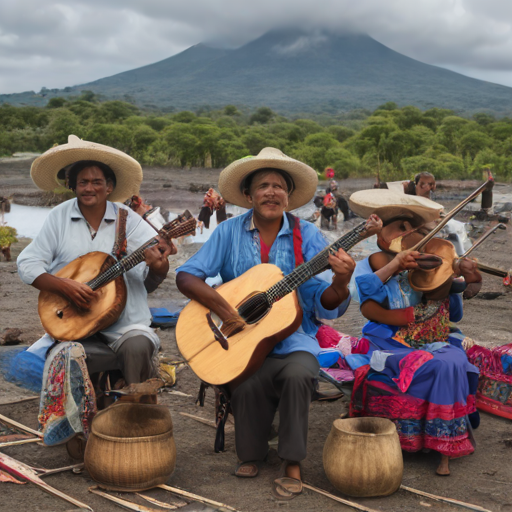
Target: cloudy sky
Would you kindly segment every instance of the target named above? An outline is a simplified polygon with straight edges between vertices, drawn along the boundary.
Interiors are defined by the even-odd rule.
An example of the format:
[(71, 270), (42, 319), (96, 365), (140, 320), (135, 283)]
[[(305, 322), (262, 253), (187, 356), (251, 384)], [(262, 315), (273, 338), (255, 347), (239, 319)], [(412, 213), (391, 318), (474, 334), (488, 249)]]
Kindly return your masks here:
[(199, 42), (208, 42), (216, 46), (237, 47), (261, 35), (272, 28), (288, 25), (306, 28), (340, 31), (349, 30), (368, 34), (398, 52), (427, 63), (440, 66), (480, 79), (512, 86), (512, 0), (504, 0), (188, 0), (187, 0), (0, 0), (0, 94), (69, 86), (85, 83), (167, 58)]

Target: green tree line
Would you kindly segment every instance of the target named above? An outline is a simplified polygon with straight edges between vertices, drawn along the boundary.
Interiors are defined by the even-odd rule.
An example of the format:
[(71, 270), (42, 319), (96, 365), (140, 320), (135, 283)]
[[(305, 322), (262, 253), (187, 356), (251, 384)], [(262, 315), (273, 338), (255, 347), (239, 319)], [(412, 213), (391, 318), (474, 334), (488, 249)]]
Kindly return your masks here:
[(360, 110), (348, 113), (342, 117), (330, 117), (289, 119), (265, 107), (250, 111), (231, 105), (218, 109), (202, 108), (195, 112), (160, 113), (142, 111), (132, 104), (120, 101), (99, 101), (94, 94), (84, 91), (82, 96), (71, 100), (52, 98), (46, 107), (14, 107), (7, 104), (0, 105), (0, 156), (9, 156), (16, 152), (43, 152), (54, 145), (66, 143), (69, 134), (114, 147), (126, 152), (145, 165), (191, 167), (223, 167), (236, 159), (256, 154), (266, 146), (277, 147), (287, 154), (307, 163), (320, 173), (328, 166), (333, 168), (338, 178), (379, 175), (381, 180), (407, 179), (422, 171), (432, 172), (438, 179), (453, 179), (480, 178), (482, 168), (489, 166), (499, 179), (512, 179), (512, 118), (498, 118), (486, 113), (478, 113), (469, 118), (463, 117), (450, 110), (434, 108), (424, 111), (412, 106), (399, 108), (394, 102), (386, 103), (373, 112)]

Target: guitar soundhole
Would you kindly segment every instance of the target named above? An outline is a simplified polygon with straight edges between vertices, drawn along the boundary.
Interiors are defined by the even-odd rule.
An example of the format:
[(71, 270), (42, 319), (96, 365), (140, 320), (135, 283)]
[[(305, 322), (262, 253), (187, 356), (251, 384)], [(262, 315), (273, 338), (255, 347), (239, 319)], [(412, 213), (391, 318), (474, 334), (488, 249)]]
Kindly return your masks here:
[(57, 317), (61, 319), (63, 318), (63, 312), (62, 310), (58, 310), (56, 313)]
[(242, 319), (248, 324), (253, 324), (259, 321), (269, 312), (271, 307), (268, 300), (267, 296), (264, 292), (260, 292), (248, 297), (238, 305), (237, 310)]

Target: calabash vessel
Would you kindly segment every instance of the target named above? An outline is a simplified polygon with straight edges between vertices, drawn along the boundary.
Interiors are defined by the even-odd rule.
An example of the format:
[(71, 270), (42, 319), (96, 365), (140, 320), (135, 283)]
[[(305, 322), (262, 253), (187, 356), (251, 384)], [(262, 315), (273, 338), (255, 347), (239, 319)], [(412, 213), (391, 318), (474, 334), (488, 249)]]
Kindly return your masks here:
[(99, 412), (94, 418), (84, 457), (85, 466), (91, 477), (103, 488), (112, 490), (129, 491), (145, 490), (167, 482), (174, 470), (176, 461), (176, 449), (173, 437), (173, 426), (169, 409), (160, 405), (133, 403), (119, 403)]
[(400, 486), (403, 474), (403, 459), (398, 435), (394, 424), (389, 419), (366, 417), (360, 418), (337, 419), (333, 423), (332, 428), (324, 446), (323, 455), (324, 469), (328, 478), (334, 487), (346, 495), (357, 497), (387, 496), (395, 492)]

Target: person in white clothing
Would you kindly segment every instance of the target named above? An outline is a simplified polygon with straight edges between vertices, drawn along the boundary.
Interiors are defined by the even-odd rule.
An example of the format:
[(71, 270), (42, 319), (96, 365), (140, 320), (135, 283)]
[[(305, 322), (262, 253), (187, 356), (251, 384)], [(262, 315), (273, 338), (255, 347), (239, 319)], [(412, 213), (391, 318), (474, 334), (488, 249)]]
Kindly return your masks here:
[[(118, 223), (125, 224), (126, 253), (130, 254), (156, 235), (155, 230), (138, 215), (117, 201), (123, 201), (137, 191), (143, 176), (139, 163), (121, 151), (70, 136), (68, 143), (51, 149), (33, 162), (31, 173), (34, 182), (42, 189), (56, 188), (59, 170), (66, 168), (66, 181), (77, 197), (63, 203), (51, 211), (40, 232), (29, 246), (17, 257), (18, 271), (22, 281), (40, 290), (44, 290), (62, 295), (79, 308), (87, 310), (95, 294), (86, 284), (54, 276), (56, 272), (78, 257), (93, 251), (99, 251), (121, 257), (121, 253), (115, 254), (115, 244), (120, 245)], [(127, 288), (126, 307), (116, 322), (91, 338), (78, 341), (84, 346), (89, 374), (116, 369), (121, 371), (127, 384), (141, 382), (152, 376), (155, 370), (152, 364), (153, 355), (159, 347), (158, 337), (150, 327), (151, 317), (147, 302), (147, 293), (153, 291), (166, 278), (169, 266), (167, 256), (177, 250), (162, 240), (159, 245), (145, 250), (145, 260), (127, 272), (124, 277)], [(44, 356), (54, 340), (47, 334), (29, 349)]]

